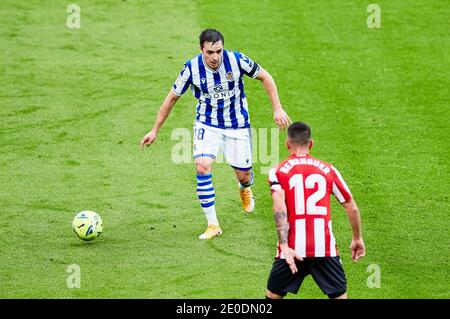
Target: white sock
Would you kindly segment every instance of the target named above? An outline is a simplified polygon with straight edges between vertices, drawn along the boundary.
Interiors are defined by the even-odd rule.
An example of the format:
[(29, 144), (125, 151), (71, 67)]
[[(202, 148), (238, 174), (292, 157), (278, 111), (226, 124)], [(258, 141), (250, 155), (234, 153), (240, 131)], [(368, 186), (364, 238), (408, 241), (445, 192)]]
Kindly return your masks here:
[(212, 205), (212, 206), (204, 208), (203, 209), (205, 215), (208, 221), (208, 225), (212, 225), (211, 224), (219, 226), (219, 223), (217, 218), (215, 209), (215, 205)]
[(215, 195), (214, 188), (212, 182), (212, 174), (196, 174), (197, 182), (197, 192), (200, 202), (201, 206), (206, 217), (208, 221), (208, 225), (212, 224), (218, 226), (219, 224), (216, 213), (215, 206)]

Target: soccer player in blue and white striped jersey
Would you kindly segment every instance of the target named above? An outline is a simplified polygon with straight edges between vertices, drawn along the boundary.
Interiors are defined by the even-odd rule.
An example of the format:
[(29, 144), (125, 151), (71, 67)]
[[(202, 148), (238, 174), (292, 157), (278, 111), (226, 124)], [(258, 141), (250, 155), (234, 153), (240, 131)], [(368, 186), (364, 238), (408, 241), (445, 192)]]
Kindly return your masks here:
[(212, 180), (212, 165), (220, 149), (222, 149), (226, 160), (232, 166), (238, 179), (241, 199), (244, 210), (248, 213), (252, 212), (254, 208), (254, 200), (251, 188), (253, 182), (250, 121), (248, 105), (244, 89), (244, 75), (261, 81), (267, 93), (272, 104), (274, 115), (274, 120), (278, 127), (285, 128), (292, 122), (280, 104), (275, 82), (269, 73), (243, 53), (224, 50), (224, 38), (219, 31), (212, 29), (206, 29), (199, 36), (201, 53), (185, 63), (179, 75), (161, 106), (152, 130), (144, 136), (141, 142), (141, 149), (152, 144), (156, 138), (157, 134), (179, 98), (190, 88), (194, 96), (198, 101), (194, 126), (194, 156), (197, 174), (197, 192), (200, 203), (208, 222), (207, 230), (198, 237), (202, 239), (210, 239), (222, 233), (217, 217), (215, 206), (215, 193)]

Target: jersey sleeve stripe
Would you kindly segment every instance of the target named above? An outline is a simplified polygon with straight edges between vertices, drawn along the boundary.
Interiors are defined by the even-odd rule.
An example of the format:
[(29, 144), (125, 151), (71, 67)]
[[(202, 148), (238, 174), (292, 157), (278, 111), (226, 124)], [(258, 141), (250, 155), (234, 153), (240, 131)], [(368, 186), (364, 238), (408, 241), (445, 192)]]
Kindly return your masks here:
[(269, 171), (269, 182), (274, 183), (280, 184), (279, 183), (278, 179), (276, 175), (276, 170), (275, 168), (271, 168)]
[(333, 191), (333, 193), (336, 197), (340, 203), (344, 203), (346, 201), (344, 197), (335, 183), (333, 181), (332, 193)]
[(276, 191), (281, 191), (282, 189), (281, 185), (277, 184), (275, 184), (270, 187), (271, 191), (275, 192)]
[(268, 181), (270, 186), (271, 191), (273, 192), (282, 190), (282, 188), (279, 182), (276, 174), (276, 170), (275, 168), (271, 168), (269, 171), (269, 177)]
[(185, 65), (172, 87), (174, 93), (178, 96), (180, 96), (184, 94), (189, 86), (192, 82), (192, 74), (190, 68), (190, 62), (188, 61)]
[(346, 192), (351, 196), (352, 196), (352, 195), (349, 188), (348, 187), (340, 173), (334, 166), (331, 166), (333, 170), (338, 178), (339, 181), (343, 186)]
[(192, 74), (190, 64), (190, 62), (189, 62), (185, 65), (187, 66), (185, 70), (184, 71), (183, 78), (186, 78), (184, 85), (181, 91), (181, 94), (184, 94), (189, 86), (192, 82)]
[(250, 77), (255, 78), (259, 73), (260, 68), (258, 64), (255, 61), (252, 69), (248, 74)]
[(184, 94), (181, 94), (176, 91), (175, 84), (174, 84), (172, 88), (172, 92), (176, 95), (178, 96), (182, 96)]

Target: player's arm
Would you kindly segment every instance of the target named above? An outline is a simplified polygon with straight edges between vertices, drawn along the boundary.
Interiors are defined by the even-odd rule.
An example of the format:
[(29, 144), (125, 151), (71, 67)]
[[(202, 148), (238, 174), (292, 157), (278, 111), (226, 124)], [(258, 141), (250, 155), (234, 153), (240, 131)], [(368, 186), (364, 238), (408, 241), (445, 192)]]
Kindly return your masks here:
[(175, 104), (181, 96), (176, 95), (172, 89), (171, 89), (162, 104), (156, 118), (155, 123), (151, 131), (144, 136), (140, 144), (141, 150), (143, 150), (143, 147), (151, 145), (154, 141), (160, 129), (172, 110)]
[(332, 177), (333, 179), (333, 184), (332, 191), (336, 198), (341, 204), (344, 208), (347, 214), (352, 230), (353, 235), (350, 247), (353, 262), (356, 262), (361, 257), (365, 256), (365, 246), (362, 238), (361, 225), (361, 219), (359, 210), (347, 185), (338, 170), (333, 166), (331, 166)]
[(260, 73), (255, 77), (263, 83), (264, 88), (267, 93), (272, 104), (273, 109), (274, 113), (274, 120), (277, 125), (280, 129), (284, 129), (291, 124), (291, 120), (287, 114), (283, 109), (280, 102), (276, 85), (274, 80), (270, 74), (265, 69), (261, 68)]
[(275, 223), (281, 249), (292, 272), (292, 273), (296, 273), (298, 271), (295, 263), (295, 259), (302, 260), (301, 256), (298, 256), (296, 252), (288, 246), (288, 242), (289, 226), (287, 214), (287, 208), (285, 202), (285, 193), (283, 189), (280, 189), (272, 192), (273, 208)]
[(273, 192), (272, 196), (273, 204), (273, 208), (275, 223), (280, 245), (284, 248), (288, 247), (288, 235), (289, 227), (287, 215), (287, 208), (285, 202), (285, 196), (283, 189)]
[(352, 199), (341, 204), (344, 208), (349, 219), (353, 234), (351, 243), (350, 248), (352, 256), (352, 261), (357, 262), (359, 258), (365, 256), (365, 246), (362, 238), (361, 225), (361, 219), (359, 210), (356, 203), (353, 199)]

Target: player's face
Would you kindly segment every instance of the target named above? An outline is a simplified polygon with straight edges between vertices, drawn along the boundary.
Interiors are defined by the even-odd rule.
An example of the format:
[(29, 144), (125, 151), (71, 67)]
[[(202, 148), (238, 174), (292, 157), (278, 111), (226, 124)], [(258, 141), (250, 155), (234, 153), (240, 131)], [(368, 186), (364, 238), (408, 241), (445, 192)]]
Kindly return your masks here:
[(222, 41), (219, 41), (214, 43), (210, 42), (206, 42), (203, 44), (203, 48), (201, 50), (204, 57), (205, 61), (210, 68), (214, 70), (217, 69), (220, 64), (222, 60), (223, 49), (223, 45)]

